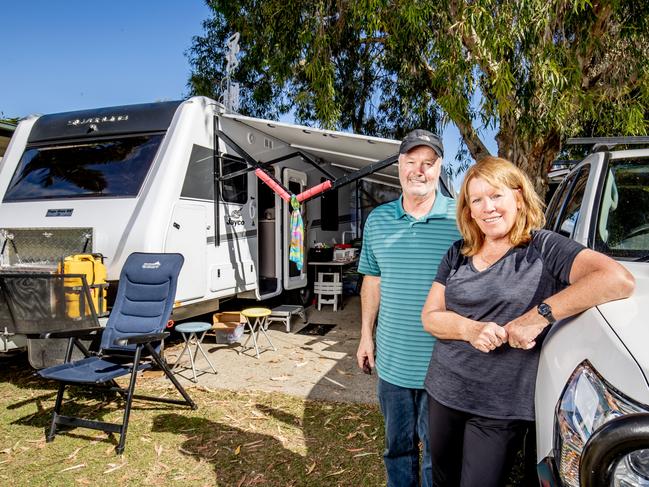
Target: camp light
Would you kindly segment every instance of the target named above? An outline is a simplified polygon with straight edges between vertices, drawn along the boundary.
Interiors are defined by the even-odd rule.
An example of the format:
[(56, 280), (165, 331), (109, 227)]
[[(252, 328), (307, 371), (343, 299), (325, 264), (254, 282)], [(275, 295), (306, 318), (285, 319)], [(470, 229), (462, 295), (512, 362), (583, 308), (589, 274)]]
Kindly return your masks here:
[[(630, 399), (607, 383), (595, 370), (588, 361), (584, 361), (574, 371), (558, 405), (555, 423), (555, 456), (560, 477), (564, 484), (571, 487), (579, 487), (579, 465), (584, 446), (592, 434), (600, 427), (613, 419), (627, 414), (649, 412), (649, 408)], [(616, 466), (613, 483), (615, 487), (649, 487), (649, 449), (635, 451), (623, 457)]]

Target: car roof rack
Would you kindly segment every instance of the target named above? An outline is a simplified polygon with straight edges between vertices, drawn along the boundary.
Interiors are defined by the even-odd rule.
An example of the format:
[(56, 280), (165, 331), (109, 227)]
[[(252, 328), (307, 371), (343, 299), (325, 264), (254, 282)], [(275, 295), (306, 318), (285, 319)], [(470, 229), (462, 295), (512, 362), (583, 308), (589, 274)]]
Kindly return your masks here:
[(591, 145), (591, 146), (590, 153), (614, 149), (614, 147), (623, 145), (627, 146), (632, 145), (645, 145), (649, 146), (649, 136), (622, 136), (620, 137), (582, 137), (570, 138), (567, 140), (565, 145)]

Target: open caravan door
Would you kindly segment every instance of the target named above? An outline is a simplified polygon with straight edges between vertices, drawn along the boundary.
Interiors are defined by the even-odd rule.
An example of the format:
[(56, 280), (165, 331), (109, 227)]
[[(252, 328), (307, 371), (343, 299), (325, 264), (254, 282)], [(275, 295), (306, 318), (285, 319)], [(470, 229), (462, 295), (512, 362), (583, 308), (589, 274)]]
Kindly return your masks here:
[[(282, 201), (283, 211), (283, 241), (282, 250), (283, 272), (283, 285), (285, 290), (291, 290), (305, 287), (307, 284), (307, 272), (306, 257), (302, 269), (299, 269), (295, 262), (289, 260), (289, 255), (291, 240), (291, 216), (292, 210), (290, 202)], [(301, 194), (307, 187), (307, 175), (303, 172), (288, 168), (283, 169), (283, 180), (284, 186), (288, 189), (291, 194)], [(306, 205), (301, 205), (302, 222), (307, 222)], [(305, 257), (307, 252), (306, 245), (306, 239), (303, 239), (303, 250)]]

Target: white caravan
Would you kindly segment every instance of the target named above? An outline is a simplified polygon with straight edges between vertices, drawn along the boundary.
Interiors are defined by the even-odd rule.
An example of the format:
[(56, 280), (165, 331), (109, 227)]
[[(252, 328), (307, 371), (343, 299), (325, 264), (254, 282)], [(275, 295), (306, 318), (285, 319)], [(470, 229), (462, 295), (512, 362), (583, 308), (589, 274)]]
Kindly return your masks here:
[[(359, 220), (350, 182), (368, 177), (375, 182), (398, 188), (397, 168), (393, 165), (399, 145), (398, 141), (316, 129), (227, 113), (223, 105), (202, 96), (182, 101), (104, 108), (26, 118), (19, 124), (0, 167), (0, 267), (4, 270), (28, 270), (53, 265), (63, 256), (82, 253), (100, 253), (105, 256), (110, 290), (114, 292), (123, 261), (134, 251), (182, 253), (186, 260), (179, 279), (174, 317), (179, 319), (218, 309), (219, 299), (235, 296), (266, 299), (288, 290), (297, 292), (307, 286), (306, 263), (300, 271), (288, 258), (290, 206), (254, 174), (262, 169), (294, 195), (328, 180), (339, 190), (325, 193), (326, 198), (313, 198), (302, 205), (306, 250), (315, 242), (342, 242), (345, 237), (358, 236)], [(5, 336), (0, 349), (18, 345)], [(448, 195), (447, 180), (442, 181), (442, 190)]]

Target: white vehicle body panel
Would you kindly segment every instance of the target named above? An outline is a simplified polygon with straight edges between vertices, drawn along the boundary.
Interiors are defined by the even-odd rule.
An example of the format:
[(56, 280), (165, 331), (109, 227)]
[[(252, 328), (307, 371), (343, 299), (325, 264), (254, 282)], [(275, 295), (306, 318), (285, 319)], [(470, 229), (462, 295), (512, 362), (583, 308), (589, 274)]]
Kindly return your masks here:
[[(646, 320), (649, 315), (649, 263), (642, 249), (623, 223), (632, 222), (632, 230), (639, 223), (630, 219), (633, 212), (641, 224), (645, 219), (644, 209), (630, 191), (642, 191), (646, 184), (646, 161), (649, 157), (649, 149), (592, 153), (572, 168), (560, 186), (548, 209), (548, 228), (552, 229), (553, 214), (558, 216), (555, 230), (591, 248), (604, 248), (612, 252), (622, 252), (617, 258), (635, 277), (636, 285), (633, 295), (627, 299), (607, 303), (555, 324), (544, 341), (537, 374), (535, 403), (537, 440), (537, 462), (546, 464), (550, 458), (556, 467), (556, 437), (557, 407), (575, 369), (586, 360), (606, 383), (642, 409), (649, 410), (649, 327)], [(574, 219), (563, 220), (560, 201), (567, 208), (566, 202), (575, 194), (580, 174), (588, 178), (583, 190), (583, 196)], [(624, 169), (621, 174), (637, 179), (622, 179), (623, 190), (629, 191), (624, 202), (611, 172), (617, 161)], [(619, 233), (611, 242), (607, 219), (614, 221)], [(635, 160), (643, 163), (643, 172), (638, 172)], [(560, 197), (563, 190), (569, 196), (564, 200)], [(637, 226), (646, 238), (644, 227)], [(623, 255), (627, 250), (636, 254)]]
[[(649, 389), (646, 377), (636, 362), (637, 355), (631, 353), (604, 317), (600, 308), (605, 308), (613, 303), (589, 310), (575, 318), (561, 321), (555, 325), (544, 342), (539, 364), (535, 403), (537, 428), (537, 462), (552, 454), (554, 445), (555, 408), (573, 372), (582, 361), (588, 360), (599, 373), (622, 393), (644, 404), (649, 404)], [(643, 345), (638, 341), (635, 351)], [(627, 303), (628, 299), (619, 303)]]
[[(275, 225), (265, 226), (274, 230), (274, 268), (278, 284), (276, 289), (262, 293), (259, 284), (259, 258), (258, 227), (264, 216), (259, 214), (259, 181), (252, 171), (247, 174), (248, 196), (244, 204), (221, 201), (218, 210), (220, 217), (216, 229), (214, 200), (181, 196), (189, 164), (212, 163), (215, 138), (215, 125), (258, 162), (266, 162), (301, 150), (336, 177), (395, 155), (399, 145), (397, 141), (322, 130), (225, 113), (223, 106), (208, 98), (195, 97), (178, 104), (136, 197), (93, 197), (34, 199), (5, 202), (5, 194), (29, 142), (30, 134), (39, 117), (30, 117), (19, 124), (0, 167), (0, 229), (42, 229), (44, 235), (55, 229), (92, 229), (92, 246), (87, 251), (105, 255), (109, 281), (116, 281), (125, 260), (133, 251), (154, 252), (181, 252), (185, 257), (176, 298), (180, 305), (175, 314), (185, 306), (200, 303), (214, 303), (214, 310), (218, 305), (218, 299), (243, 294), (263, 298), (278, 294), (284, 289), (305, 287), (306, 274), (296, 280), (287, 278), (289, 214), (286, 204), (275, 194), (273, 205)], [(323, 231), (317, 219), (320, 214), (320, 198), (305, 203), (305, 243), (307, 248), (315, 242), (342, 242), (343, 233), (351, 231), (350, 185), (338, 190), (339, 214), (344, 216), (337, 231)], [(279, 180), (286, 180), (289, 174), (299, 175), (302, 187), (311, 187), (320, 183), (324, 174), (295, 155), (267, 169)], [(396, 166), (390, 166), (369, 177), (384, 184), (399, 187)], [(217, 149), (221, 155), (242, 156), (220, 138)], [(51, 209), (65, 209), (70, 215), (54, 218), (47, 215)], [(9, 265), (9, 258), (4, 253), (0, 257), (0, 267)], [(62, 135), (60, 139), (52, 139), (51, 144), (63, 144), (68, 140)], [(6, 236), (0, 234), (0, 248), (5, 244)], [(103, 135), (100, 123), (96, 137)]]

